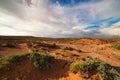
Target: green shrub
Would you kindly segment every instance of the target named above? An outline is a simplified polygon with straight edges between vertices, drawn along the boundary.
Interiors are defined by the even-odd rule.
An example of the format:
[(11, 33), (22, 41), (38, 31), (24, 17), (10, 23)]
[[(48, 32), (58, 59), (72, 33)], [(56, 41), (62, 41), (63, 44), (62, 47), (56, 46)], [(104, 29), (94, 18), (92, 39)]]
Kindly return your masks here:
[(44, 55), (36, 53), (31, 53), (30, 55), (30, 59), (32, 62), (34, 68), (44, 70), (49, 68), (49, 64), (53, 59), (54, 61), (54, 57), (53, 57), (49, 55)]
[(62, 50), (74, 50), (74, 48), (65, 46), (65, 47), (62, 48)]
[(79, 71), (80, 72), (82, 72), (83, 67), (83, 63), (75, 62), (71, 64), (71, 66), (70, 71), (75, 73)]
[(120, 80), (120, 74), (115, 68), (108, 64), (98, 59), (92, 59), (94, 60), (90, 60), (82, 63), (75, 62), (71, 64), (70, 71), (75, 72), (81, 73), (81, 75), (84, 75), (86, 72), (89, 77), (90, 77), (93, 72), (95, 73), (99, 73), (101, 78), (101, 80)]
[(7, 62), (9, 61), (3, 60), (1, 61), (0, 62), (0, 71), (4, 68), (8, 68), (8, 65), (11, 63)]
[(120, 50), (120, 44), (114, 44), (110, 47)]
[(3, 59), (0, 60), (0, 70), (2, 70), (4, 68), (9, 69), (9, 66), (12, 64), (16, 64), (14, 65), (20, 64), (20, 63), (26, 55), (27, 54), (21, 54), (17, 55), (12, 55)]
[(105, 63), (101, 63), (97, 69), (97, 70), (101, 75), (101, 79), (104, 80), (108, 79), (111, 80), (120, 80), (120, 74), (115, 68), (110, 65)]
[(28, 58), (31, 62), (34, 68), (44, 70), (49, 68), (49, 63), (54, 60), (54, 57), (53, 57), (49, 55), (45, 55), (37, 53), (29, 53), (27, 54), (22, 54), (16, 55), (12, 55), (1, 60), (0, 61), (0, 70), (2, 70), (4, 68), (9, 69), (11, 65), (16, 65), (20, 64), (23, 60), (24, 58)]
[(16, 55), (12, 55), (5, 59), (8, 61), (13, 63), (17, 63), (23, 60), (23, 58), (27, 55), (25, 54), (20, 54)]

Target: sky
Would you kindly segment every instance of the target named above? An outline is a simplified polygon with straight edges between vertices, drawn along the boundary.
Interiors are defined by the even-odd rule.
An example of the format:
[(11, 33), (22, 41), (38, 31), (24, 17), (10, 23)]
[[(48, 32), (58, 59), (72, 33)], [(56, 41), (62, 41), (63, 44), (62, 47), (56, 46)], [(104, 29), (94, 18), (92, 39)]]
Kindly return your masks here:
[(120, 0), (0, 0), (0, 35), (4, 35), (21, 36), (32, 36), (43, 37), (47, 37), (62, 38), (60, 37), (69, 38), (79, 38), (83, 37), (100, 38), (109, 38), (120, 37)]

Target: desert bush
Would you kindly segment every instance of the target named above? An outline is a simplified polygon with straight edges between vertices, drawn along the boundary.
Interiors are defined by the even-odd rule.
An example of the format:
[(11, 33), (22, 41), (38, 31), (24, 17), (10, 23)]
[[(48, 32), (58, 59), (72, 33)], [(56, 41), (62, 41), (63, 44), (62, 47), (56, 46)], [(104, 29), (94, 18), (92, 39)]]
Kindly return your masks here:
[(81, 52), (83, 51), (79, 49), (75, 49), (77, 50), (76, 51)]
[(79, 71), (80, 72), (82, 72), (83, 67), (83, 63), (75, 62), (71, 64), (71, 66), (70, 71), (76, 73)]
[(86, 58), (81, 58), (81, 60), (86, 61)]
[(5, 47), (9, 47), (14, 48), (18, 47), (16, 43), (15, 42), (11, 42), (9, 41), (7, 42)]
[(18, 54), (16, 55), (12, 55), (5, 59), (8, 60), (6, 61), (17, 64), (23, 60), (23, 58), (25, 58), (27, 54)]
[(87, 56), (87, 58), (92, 59), (92, 57), (91, 56)]
[(63, 49), (61, 50), (74, 50), (74, 48), (66, 46), (61, 48)]
[(4, 67), (5, 69), (10, 68), (8, 67), (9, 63), (8, 61), (7, 61), (4, 60), (0, 61), (0, 72)]
[(39, 69), (44, 70), (49, 68), (49, 63), (54, 60), (54, 57), (53, 57), (49, 55), (45, 55), (37, 53), (33, 52), (35, 53), (29, 53), (16, 55), (12, 55), (1, 60), (0, 61), (0, 70), (4, 69), (2, 68), (6, 69), (4, 68), (9, 69), (10, 67), (10, 65), (16, 65), (21, 64), (22, 61), (26, 58), (28, 58), (32, 64), (35, 69)]
[(55, 48), (58, 46), (54, 43), (50, 45), (50, 47)]
[(49, 64), (53, 59), (54, 61), (54, 57), (53, 57), (49, 55), (44, 55), (36, 53), (31, 53), (30, 55), (30, 59), (32, 62), (34, 68), (44, 70), (49, 68)]
[(110, 47), (120, 50), (120, 44), (114, 44)]
[(57, 55), (61, 53), (56, 52), (53, 54)]
[(2, 70), (4, 68), (8, 70), (9, 69), (11, 64), (16, 64), (14, 65), (20, 64), (20, 63), (26, 55), (27, 54), (21, 54), (17, 55), (12, 55), (3, 59), (0, 60), (0, 70)]
[(90, 77), (89, 78), (91, 77), (91, 73), (95, 72), (93, 73), (99, 73), (100, 75), (101, 80), (120, 80), (120, 72), (118, 72), (115, 68), (108, 64), (98, 59), (92, 59), (94, 60), (90, 60), (82, 63), (75, 62), (71, 64), (70, 71), (75, 72), (77, 72), (81, 74), (82, 75), (86, 73), (88, 73), (86, 74)]
[(61, 48), (63, 51), (68, 50), (72, 50), (70, 51), (74, 50), (78, 52), (82, 52), (82, 50), (73, 48), (68, 46), (65, 46)]
[(29, 48), (33, 48), (33, 44), (30, 40), (29, 42), (26, 42), (26, 43), (28, 47)]

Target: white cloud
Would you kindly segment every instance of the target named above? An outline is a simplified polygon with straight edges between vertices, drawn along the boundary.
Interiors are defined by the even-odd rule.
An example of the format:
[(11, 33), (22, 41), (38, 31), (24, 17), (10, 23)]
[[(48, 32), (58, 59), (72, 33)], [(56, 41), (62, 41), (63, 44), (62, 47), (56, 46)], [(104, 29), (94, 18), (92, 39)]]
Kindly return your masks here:
[(109, 28), (105, 28), (101, 29), (101, 33), (108, 35), (110, 35), (114, 37), (115, 35), (115, 37), (118, 36), (120, 37), (120, 22), (118, 22), (114, 24), (110, 27)]
[[(3, 35), (29, 35), (45, 37), (106, 37), (120, 36), (120, 29), (119, 25), (120, 23), (113, 24), (111, 27), (107, 28), (102, 27), (98, 29), (91, 29), (87, 30), (85, 29), (86, 27), (94, 25), (95, 24), (91, 24), (91, 22), (102, 20), (112, 17), (113, 18), (120, 18), (119, 4), (120, 3), (119, 0), (118, 1), (112, 0), (106, 1), (108, 0), (104, 0), (97, 2), (82, 3), (72, 7), (65, 6), (61, 6), (59, 3), (55, 4), (49, 4), (49, 0), (1, 0), (0, 3), (0, 34)], [(103, 25), (105, 26), (108, 25), (104, 23)], [(114, 27), (117, 26), (119, 27)]]

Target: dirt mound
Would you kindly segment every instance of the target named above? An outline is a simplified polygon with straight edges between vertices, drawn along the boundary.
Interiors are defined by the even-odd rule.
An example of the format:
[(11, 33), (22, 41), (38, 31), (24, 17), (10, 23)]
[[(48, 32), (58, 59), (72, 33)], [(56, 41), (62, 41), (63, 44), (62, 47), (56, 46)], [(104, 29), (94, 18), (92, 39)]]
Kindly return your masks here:
[[(70, 72), (70, 64), (73, 62), (84, 62), (91, 59), (97, 58), (104, 61), (109, 64), (116, 67), (119, 72), (120, 69), (120, 63), (119, 65), (120, 59), (120, 50), (117, 48), (119, 48), (118, 43), (120, 43), (120, 39), (102, 39), (84, 38), (73, 38), (69, 39), (67, 38), (63, 39), (63, 38), (58, 39), (54, 38), (53, 39), (45, 38), (32, 38), (34, 37), (28, 38), (16, 38), (9, 39), (9, 36), (7, 39), (1, 38), (0, 40), (0, 66), (1, 68), (1, 63), (7, 68), (0, 70), (0, 80), (89, 80), (87, 79), (82, 79), (79, 74), (75, 74)], [(51, 62), (50, 63), (45, 61), (46, 62), (39, 60), (42, 58), (49, 59), (38, 55), (36, 56), (35, 60), (33, 56), (33, 61), (36, 60), (34, 61), (38, 60), (37, 62), (33, 63), (29, 57), (26, 57), (21, 60), (21, 56), (19, 56), (18, 60), (17, 60), (6, 66), (9, 62), (6, 62), (2, 63), (1, 60), (3, 60), (3, 58), (10, 56), (8, 55), (21, 55), (21, 53), (25, 53), (26, 55), (30, 52), (38, 52), (44, 55), (50, 55), (55, 57), (55, 59)], [(95, 73), (97, 74), (92, 75), (91, 79), (94, 80), (99, 80), (98, 77), (99, 74)], [(37, 68), (41, 68), (42, 65), (43, 70), (39, 69), (35, 69)], [(14, 56), (15, 60), (17, 58)], [(46, 67), (46, 63), (48, 64)], [(112, 47), (110, 46), (115, 45)], [(43, 62), (42, 64), (40, 63)]]
[(0, 55), (1, 59), (3, 57), (9, 56), (14, 54), (18, 54), (25, 53), (29, 52), (31, 50), (27, 47), (26, 43), (19, 44), (15, 47), (10, 47), (6, 46), (5, 48), (4, 42), (3, 44), (0, 48)]
[(15, 65), (17, 64), (9, 64), (12, 66), (9, 66), (9, 69), (4, 69), (1, 71), (0, 72), (0, 79), (3, 80), (58, 80), (60, 78), (68, 76), (69, 66), (69, 62), (67, 61), (62, 60), (58, 59), (53, 60), (51, 63), (47, 63), (49, 64), (49, 69), (41, 70), (43, 69), (37, 69), (33, 67), (33, 65), (28, 57), (26, 57), (19, 63), (18, 61), (16, 62), (20, 64)]
[(105, 42), (103, 41), (102, 41), (99, 39), (86, 38), (82, 38), (80, 39), (75, 41), (75, 43), (88, 44), (101, 44)]
[[(119, 75), (117, 76), (120, 76), (120, 74), (113, 68), (109, 64), (105, 63), (98, 59), (94, 59), (83, 62), (79, 61), (80, 62), (71, 62), (67, 60), (60, 59), (56, 59), (53, 57), (49, 55), (42, 54), (36, 53), (27, 53), (29, 54), (24, 54), (14, 55), (4, 58), (0, 60), (0, 80), (87, 80), (91, 78), (93, 80), (99, 80), (99, 74), (95, 72), (96, 71), (98, 70), (100, 73), (101, 74), (105, 74), (103, 75), (112, 77), (111, 76), (106, 74), (111, 74), (113, 77)], [(81, 73), (82, 71), (82, 74), (77, 74), (80, 73)], [(116, 74), (118, 74), (117, 75), (113, 75)]]

